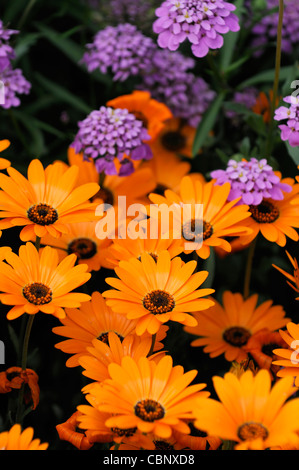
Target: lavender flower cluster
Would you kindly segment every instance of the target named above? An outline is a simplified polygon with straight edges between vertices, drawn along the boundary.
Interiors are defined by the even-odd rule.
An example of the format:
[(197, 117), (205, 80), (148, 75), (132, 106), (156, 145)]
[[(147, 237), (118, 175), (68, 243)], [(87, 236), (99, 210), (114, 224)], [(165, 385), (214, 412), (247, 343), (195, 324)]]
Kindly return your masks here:
[[(284, 0), (284, 9), (282, 33), (282, 51), (288, 54), (292, 53), (298, 47), (299, 35), (299, 4), (298, 0)], [(271, 40), (276, 42), (278, 19), (279, 14), (278, 11), (274, 11), (274, 12), (264, 15), (260, 22), (252, 28), (252, 32), (255, 37), (253, 41), (253, 47), (260, 47), (260, 54), (262, 51), (262, 47), (267, 45)], [(279, 6), (279, 0), (267, 0), (267, 9), (269, 12)]]
[(127, 23), (114, 26), (109, 26), (98, 32), (95, 37), (93, 42), (87, 45), (87, 50), (81, 61), (85, 64), (89, 72), (98, 69), (103, 73), (112, 73), (114, 80), (124, 81), (130, 76), (138, 76), (140, 82), (137, 88), (149, 91), (153, 98), (164, 103), (172, 112), (175, 117), (186, 119), (188, 124), (195, 127), (200, 122), (202, 115), (207, 109), (215, 96), (214, 92), (202, 78), (196, 76), (190, 71), (195, 65), (193, 58), (187, 57), (178, 51), (172, 52), (165, 49), (160, 49), (154, 41), (144, 35), (133, 25)]
[[(116, 109), (109, 107), (102, 106), (99, 110), (94, 110), (82, 121), (78, 122), (79, 130), (71, 146), (75, 149), (76, 153), (83, 152), (84, 159), (89, 160), (90, 158), (94, 159), (96, 168), (99, 173), (103, 172), (110, 175), (119, 174), (121, 176), (126, 176), (130, 174), (134, 171), (132, 160), (152, 159), (152, 152), (149, 146), (146, 142), (150, 137), (142, 122), (138, 119), (126, 109)], [(120, 163), (121, 167), (118, 174), (114, 160), (117, 159)]]
[(275, 110), (274, 120), (279, 121), (286, 121), (286, 123), (278, 126), (281, 131), (281, 139), (284, 141), (288, 141), (291, 147), (299, 146), (299, 98), (295, 96), (291, 95), (284, 98), (283, 97), (283, 101), (289, 104), (289, 107), (281, 106)]
[(223, 34), (233, 31), (237, 32), (240, 28), (237, 16), (233, 12), (236, 8), (234, 4), (221, 0), (167, 0), (162, 3), (161, 7), (156, 9), (156, 16), (158, 17), (153, 24), (153, 31), (158, 34), (158, 45), (162, 48), (166, 48), (172, 51), (177, 50), (182, 42), (188, 40), (191, 44), (191, 50), (196, 57), (203, 57), (207, 55), (210, 49), (218, 49), (222, 47), (223, 43)]
[(283, 192), (290, 192), (292, 188), (290, 185), (281, 182), (279, 177), (265, 159), (258, 160), (252, 157), (249, 161), (243, 160), (239, 162), (233, 159), (229, 159), (226, 170), (219, 169), (211, 172), (211, 177), (214, 178), (217, 185), (222, 185), (227, 182), (231, 184), (231, 189), (228, 198), (231, 201), (237, 198), (241, 198), (238, 204), (259, 205), (264, 198), (270, 198), (276, 200), (282, 200), (284, 196)]
[(4, 86), (4, 102), (0, 101), (0, 107), (7, 109), (12, 107), (16, 107), (20, 105), (20, 98), (16, 95), (23, 94), (28, 94), (32, 85), (24, 78), (21, 68), (14, 69), (12, 63), (15, 58), (15, 51), (9, 43), (9, 41), (12, 35), (18, 34), (18, 31), (4, 28), (3, 22), (0, 19), (0, 81), (2, 86)]

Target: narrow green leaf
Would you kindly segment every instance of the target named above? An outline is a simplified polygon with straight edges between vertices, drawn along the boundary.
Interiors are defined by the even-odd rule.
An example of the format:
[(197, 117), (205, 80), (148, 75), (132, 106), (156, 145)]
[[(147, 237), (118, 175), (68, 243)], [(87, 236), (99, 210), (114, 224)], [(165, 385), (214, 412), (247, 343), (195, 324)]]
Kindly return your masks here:
[(299, 146), (295, 147), (290, 146), (289, 142), (286, 141), (285, 144), (289, 155), (297, 166), (299, 165)]
[[(264, 71), (242, 82), (238, 87), (238, 89), (242, 90), (246, 87), (256, 85), (260, 83), (264, 83), (273, 82), (275, 73), (275, 69), (271, 69), (271, 70)], [(292, 66), (285, 66), (280, 69), (280, 81), (288, 79), (294, 72), (294, 67)], [(296, 75), (297, 78), (299, 75), (299, 68), (297, 65)]]
[[(226, 72), (228, 68), (232, 61), (233, 56), (240, 31), (236, 32), (230, 32), (225, 35), (224, 40), (224, 44), (221, 49), (220, 58), (220, 65), (223, 72)], [(244, 0), (238, 0), (235, 2), (236, 10), (233, 12), (240, 18), (242, 11)]]
[(198, 152), (204, 144), (217, 119), (220, 109), (223, 103), (225, 97), (225, 93), (223, 92), (218, 95), (212, 103), (210, 107), (204, 115), (202, 119), (197, 128), (196, 133), (193, 143), (192, 154), (194, 158), (198, 153)]

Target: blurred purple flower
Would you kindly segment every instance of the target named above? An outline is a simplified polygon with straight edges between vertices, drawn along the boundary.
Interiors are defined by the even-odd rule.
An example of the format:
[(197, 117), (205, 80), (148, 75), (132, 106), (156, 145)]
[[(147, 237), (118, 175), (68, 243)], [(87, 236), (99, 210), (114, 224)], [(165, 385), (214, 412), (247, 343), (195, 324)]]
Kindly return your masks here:
[(233, 31), (237, 32), (240, 28), (237, 16), (233, 12), (236, 8), (234, 4), (221, 0), (165, 0), (156, 11), (157, 18), (153, 24), (153, 31), (158, 34), (158, 45), (162, 48), (167, 48), (172, 51), (177, 50), (182, 42), (188, 40), (191, 44), (191, 50), (196, 57), (203, 57), (207, 55), (210, 49), (220, 49), (223, 45), (223, 34)]
[(149, 67), (151, 60), (152, 52), (155, 47), (153, 40), (145, 36), (133, 25), (128, 23), (115, 26), (108, 26), (96, 34), (92, 43), (86, 45), (87, 50), (84, 54), (81, 63), (85, 64), (89, 72), (99, 69), (103, 73), (111, 72), (115, 81), (123, 81), (132, 76), (138, 75)]
[(24, 78), (23, 73), (21, 69), (13, 69), (10, 65), (2, 70), (0, 65), (0, 80), (4, 86), (4, 102), (2, 105), (0, 102), (0, 107), (7, 109), (13, 107), (17, 107), (21, 104), (19, 97), (16, 95), (24, 94), (28, 94), (31, 88), (31, 84)]
[(238, 204), (258, 205), (262, 202), (263, 198), (270, 198), (276, 200), (282, 200), (284, 196), (282, 192), (290, 192), (292, 188), (289, 184), (281, 183), (279, 176), (275, 174), (274, 170), (268, 163), (266, 159), (257, 160), (256, 158), (252, 158), (248, 161), (243, 160), (239, 162), (233, 159), (229, 160), (226, 170), (216, 170), (211, 173), (211, 177), (216, 180), (215, 184), (220, 185), (229, 182), (231, 186), (231, 190), (228, 197), (228, 202), (240, 197)]
[(131, 160), (139, 160), (152, 158), (152, 152), (149, 146), (146, 142), (150, 137), (142, 122), (138, 119), (126, 109), (117, 109), (103, 106), (98, 110), (94, 110), (82, 121), (78, 122), (79, 130), (71, 146), (75, 149), (76, 153), (82, 152), (85, 159), (94, 159), (96, 168), (99, 173), (103, 172), (110, 175), (117, 174), (117, 170), (115, 164), (115, 158), (119, 159), (121, 166), (120, 175), (126, 175), (131, 174), (134, 170)]
[[(259, 92), (259, 90), (253, 87), (248, 87), (244, 89), (245, 90), (235, 92), (231, 100), (235, 103), (243, 105), (248, 109), (250, 110), (255, 105)], [(228, 118), (232, 119), (234, 123), (238, 124), (238, 113), (234, 110), (227, 110), (226, 109), (225, 114)]]
[(299, 146), (299, 98), (292, 95), (284, 98), (283, 101), (289, 104), (289, 107), (281, 106), (275, 110), (274, 119), (277, 121), (286, 120), (286, 124), (282, 124), (278, 126), (281, 131), (281, 140), (289, 142), (290, 146), (294, 147)]

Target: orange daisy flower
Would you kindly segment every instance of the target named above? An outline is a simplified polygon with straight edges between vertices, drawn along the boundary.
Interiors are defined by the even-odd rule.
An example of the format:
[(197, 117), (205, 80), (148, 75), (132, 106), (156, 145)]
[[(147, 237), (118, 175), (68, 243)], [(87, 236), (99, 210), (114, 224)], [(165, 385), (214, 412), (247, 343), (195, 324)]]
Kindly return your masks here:
[(0, 221), (0, 229), (18, 226), (24, 226), (20, 234), (21, 241), (28, 241), (36, 237), (42, 237), (49, 233), (56, 238), (67, 231), (66, 224), (70, 223), (95, 220), (95, 204), (91, 204), (89, 200), (99, 189), (99, 185), (95, 183), (80, 186), (74, 189), (79, 170), (78, 166), (73, 166), (67, 169), (58, 162), (48, 165), (45, 170), (40, 161), (36, 159), (29, 164), (28, 171), (28, 179), (12, 167), (7, 168), (8, 176), (0, 173), (0, 185), (2, 189), (0, 193), (0, 217), (4, 220)]
[(85, 434), (77, 431), (78, 423), (78, 417), (81, 413), (79, 411), (75, 411), (64, 423), (62, 423), (56, 426), (56, 429), (58, 433), (60, 440), (68, 441), (79, 450), (89, 450), (93, 445)]
[(204, 347), (203, 351), (208, 354), (213, 358), (223, 354), (227, 361), (236, 361), (240, 362), (248, 358), (245, 348), (252, 335), (264, 328), (268, 328), (269, 331), (274, 331), (286, 325), (289, 319), (285, 317), (285, 313), (283, 307), (278, 305), (273, 306), (271, 300), (266, 301), (258, 305), (258, 295), (255, 294), (246, 299), (239, 293), (233, 293), (229, 291), (224, 291), (222, 298), (222, 305), (215, 299), (215, 305), (205, 312), (195, 312), (194, 315), (198, 323), (196, 327), (184, 327), (185, 331), (198, 337), (191, 342), (191, 345), (195, 347)]
[(190, 429), (186, 421), (193, 418), (193, 413), (195, 398), (201, 396), (205, 397), (209, 396), (209, 392), (201, 391), (206, 384), (190, 384), (198, 373), (194, 370), (184, 373), (182, 366), (174, 366), (171, 356), (164, 356), (157, 362), (142, 356), (137, 362), (130, 355), (122, 358), (121, 364), (113, 363), (109, 365), (109, 373), (111, 378), (93, 386), (92, 393), (99, 403), (98, 410), (113, 414), (106, 422), (107, 427), (116, 427), (121, 429), (136, 428), (141, 432), (146, 434), (150, 433), (165, 440), (171, 437), (174, 430), (184, 433), (189, 433)]
[(273, 200), (269, 198), (265, 199), (258, 205), (254, 206), (250, 206), (249, 210), (252, 216), (246, 220), (246, 225), (251, 229), (251, 233), (240, 237), (241, 244), (247, 244), (254, 240), (259, 233), (267, 240), (275, 243), (282, 247), (286, 245), (287, 237), (294, 241), (299, 241), (298, 233), (296, 230), (299, 226), (299, 199), (298, 195), (299, 189), (299, 184), (294, 184), (293, 178), (285, 178), (280, 181), (293, 187), (290, 193), (284, 193), (284, 200)]
[(126, 312), (127, 319), (137, 319), (136, 331), (137, 335), (141, 335), (146, 331), (151, 334), (156, 334), (162, 324), (171, 321), (179, 322), (184, 325), (195, 326), (197, 323), (193, 316), (188, 313), (208, 308), (213, 305), (213, 301), (201, 298), (212, 293), (214, 289), (197, 289), (205, 280), (209, 274), (206, 270), (192, 274), (198, 264), (193, 260), (184, 264), (179, 256), (172, 259), (168, 251), (162, 251), (156, 261), (147, 253), (141, 254), (141, 260), (133, 259), (126, 261), (121, 261), (115, 271), (119, 278), (106, 278), (106, 283), (115, 288), (104, 292), (103, 296), (107, 298), (107, 303), (115, 312), (122, 313)]
[(278, 366), (273, 365), (273, 361), (278, 357), (273, 353), (275, 348), (288, 346), (285, 342), (278, 331), (270, 331), (266, 328), (258, 331), (252, 335), (249, 339), (247, 343), (243, 348), (247, 353), (249, 357), (253, 358), (255, 364), (257, 365), (258, 369), (267, 369), (270, 373), (271, 377), (273, 380), (276, 378), (276, 374), (278, 370)]
[[(0, 158), (0, 170), (2, 170), (8, 168), (11, 164), (12, 163), (8, 160), (3, 158)], [(2, 140), (0, 140), (0, 152), (1, 152), (7, 149), (10, 145), (10, 141), (6, 139)]]
[(40, 311), (44, 313), (51, 314), (62, 319), (65, 315), (64, 307), (79, 307), (81, 303), (89, 300), (91, 296), (81, 293), (72, 291), (86, 282), (90, 279), (91, 275), (86, 272), (87, 266), (82, 264), (75, 267), (76, 255), (69, 255), (59, 264), (57, 251), (50, 247), (45, 247), (40, 254), (32, 243), (28, 242), (19, 248), (19, 255), (12, 252), (6, 255), (6, 262), (0, 262), (0, 292), (0, 301), (6, 305), (15, 305), (6, 315), (9, 320), (15, 319), (25, 313), (31, 314), (35, 314)]
[(262, 369), (255, 375), (248, 370), (238, 378), (233, 374), (228, 372), (222, 377), (213, 377), (214, 387), (220, 401), (209, 398), (204, 400), (198, 399), (194, 411), (196, 419), (195, 426), (205, 430), (210, 434), (219, 436), (223, 440), (234, 441), (234, 450), (264, 450), (274, 446), (297, 442), (298, 438), (296, 431), (298, 431), (299, 407), (299, 398), (289, 399), (296, 390), (293, 386), (291, 376), (277, 381), (271, 389), (271, 378), (268, 370)]
[[(292, 258), (288, 252), (286, 250), (286, 253), (293, 267), (293, 275), (290, 274), (285, 271), (277, 266), (273, 264), (272, 266), (282, 273), (288, 280), (287, 283), (292, 289), (299, 293), (299, 270), (298, 263), (296, 258)], [(296, 300), (299, 300), (299, 297), (297, 297)]]
[(280, 368), (277, 372), (277, 377), (285, 377), (290, 376), (295, 378), (295, 383), (296, 387), (299, 387), (299, 358), (298, 354), (299, 336), (299, 325), (292, 322), (290, 322), (286, 325), (287, 331), (279, 330), (280, 335), (287, 345), (287, 348), (279, 348), (274, 350), (275, 355), (278, 356), (278, 360), (273, 361), (274, 365), (280, 366)]
[[(230, 184), (226, 183), (221, 186), (215, 185), (212, 181), (208, 182), (203, 182), (199, 179), (193, 179), (189, 176), (185, 176), (181, 181), (179, 193), (166, 189), (164, 197), (156, 194), (150, 194), (149, 198), (157, 207), (157, 213), (159, 210), (159, 206), (165, 204), (170, 208), (171, 205), (182, 209), (174, 212), (174, 221), (173, 221), (175, 232), (174, 238), (178, 237), (177, 233), (179, 230), (182, 235), (181, 239), (184, 247), (186, 240), (189, 242), (195, 241), (195, 246), (200, 246), (195, 250), (199, 257), (206, 259), (210, 256), (210, 247), (218, 246), (228, 252), (231, 252), (231, 244), (224, 238), (231, 236), (239, 236), (248, 233), (246, 219), (250, 218), (249, 206), (245, 205), (236, 205), (239, 200), (239, 198), (227, 203), (227, 198), (230, 191)], [(192, 233), (188, 234), (190, 229), (194, 231), (196, 220), (202, 218), (203, 232), (192, 239)], [(191, 218), (188, 222), (184, 213), (184, 205), (191, 207)], [(150, 208), (150, 215), (156, 217), (154, 213), (154, 209)], [(184, 249), (184, 253), (189, 253), (194, 250)], [(202, 215), (198, 212), (200, 207), (202, 207)], [(185, 226), (189, 227), (185, 235)]]
[[(140, 357), (147, 357), (150, 352), (152, 342), (150, 337), (141, 338), (135, 335), (130, 335), (122, 340), (113, 332), (108, 332), (107, 344), (97, 339), (93, 340), (92, 347), (87, 347), (86, 355), (81, 356), (78, 361), (83, 369), (82, 374), (96, 382), (101, 382), (109, 377), (108, 368), (109, 364), (114, 363), (120, 364), (123, 357), (128, 356), (133, 357), (137, 362)], [(159, 352), (148, 357), (152, 360), (157, 360), (166, 354), (163, 352)], [(84, 393), (88, 392), (91, 385), (90, 384), (81, 389)]]
[(39, 439), (33, 439), (34, 432), (33, 428), (29, 427), (22, 431), (20, 424), (16, 424), (11, 427), (9, 431), (5, 431), (0, 434), (0, 450), (40, 450), (47, 450), (49, 445), (48, 443), (41, 443)]
[[(60, 319), (62, 326), (54, 327), (52, 330), (55, 334), (66, 337), (67, 339), (55, 345), (56, 348), (73, 355), (66, 361), (66, 367), (74, 367), (79, 366), (79, 359), (87, 354), (87, 348), (92, 346), (93, 340), (97, 339), (107, 345), (108, 336), (109, 332), (114, 332), (120, 339), (124, 339), (129, 335), (134, 335), (137, 321), (127, 319), (125, 315), (113, 312), (99, 292), (95, 291), (91, 294), (91, 300), (82, 304), (80, 308), (65, 308), (66, 315), (64, 319)], [(167, 326), (159, 330), (154, 347), (154, 352), (159, 350), (164, 346), (161, 342), (166, 336)]]
[(109, 248), (113, 242), (108, 238), (102, 240), (96, 237), (96, 231), (97, 221), (91, 221), (89, 222), (79, 222), (66, 225), (68, 232), (59, 238), (54, 237), (49, 234), (41, 238), (41, 245), (50, 246), (56, 249), (59, 255), (60, 261), (70, 254), (75, 254), (77, 257), (77, 263), (80, 264), (85, 263), (88, 267), (88, 271), (98, 271), (102, 267), (113, 270), (114, 264), (108, 260), (110, 253)]
[(148, 143), (156, 139), (165, 125), (165, 121), (172, 118), (172, 113), (166, 105), (151, 98), (150, 92), (136, 90), (129, 94), (120, 96), (107, 102), (107, 106), (115, 108), (127, 109), (130, 113), (135, 115), (137, 119), (141, 120), (150, 135), (151, 139)]
[(157, 139), (149, 143), (153, 152), (154, 157), (161, 155), (166, 159), (171, 158), (175, 155), (179, 156), (192, 157), (192, 147), (196, 132), (196, 128), (190, 126), (181, 119), (172, 117), (172, 118), (167, 120)]

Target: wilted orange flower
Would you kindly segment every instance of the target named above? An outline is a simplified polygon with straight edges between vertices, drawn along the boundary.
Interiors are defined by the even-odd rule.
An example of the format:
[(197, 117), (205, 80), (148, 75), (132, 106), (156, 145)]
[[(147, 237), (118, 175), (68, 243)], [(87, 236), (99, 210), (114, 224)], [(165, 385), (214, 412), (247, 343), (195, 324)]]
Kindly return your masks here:
[(295, 378), (295, 383), (296, 387), (299, 387), (299, 358), (298, 354), (299, 336), (299, 325), (292, 322), (290, 322), (286, 325), (287, 331), (279, 330), (280, 335), (287, 345), (287, 348), (278, 348), (273, 351), (278, 358), (278, 360), (273, 361), (273, 365), (279, 366), (279, 370), (277, 372), (277, 377), (283, 377), (290, 376)]
[(193, 411), (196, 397), (201, 396), (205, 397), (209, 396), (209, 392), (201, 391), (206, 384), (190, 384), (197, 374), (196, 369), (185, 373), (182, 366), (173, 366), (172, 358), (166, 354), (157, 362), (142, 356), (137, 362), (130, 356), (123, 357), (121, 364), (113, 363), (109, 365), (109, 373), (111, 378), (93, 386), (91, 392), (98, 402), (98, 410), (114, 414), (104, 423), (109, 427), (116, 427), (121, 429), (136, 428), (141, 432), (146, 434), (150, 433), (162, 439), (167, 439), (171, 437), (174, 430), (184, 433), (189, 433), (190, 429), (186, 421), (193, 419)]
[(49, 165), (44, 169), (42, 163), (37, 159), (33, 159), (28, 167), (28, 179), (11, 166), (7, 170), (9, 176), (0, 173), (0, 209), (0, 217), (4, 220), (0, 221), (0, 229), (23, 225), (20, 235), (21, 241), (29, 241), (36, 237), (43, 237), (48, 233), (55, 237), (59, 237), (62, 233), (66, 233), (67, 229), (66, 224), (70, 223), (95, 220), (95, 210), (96, 204), (90, 204), (89, 199), (99, 191), (99, 184), (91, 183), (74, 188), (78, 177), (79, 169), (76, 165), (66, 169), (64, 165), (58, 162)]
[[(131, 335), (127, 336), (121, 341), (117, 335), (113, 332), (108, 332), (107, 344), (97, 339), (93, 340), (92, 347), (87, 347), (86, 355), (82, 355), (78, 361), (83, 369), (82, 374), (96, 382), (101, 382), (109, 377), (108, 366), (112, 363), (120, 364), (123, 357), (128, 356), (132, 357), (136, 362), (141, 357), (148, 357), (152, 360), (157, 361), (166, 354), (163, 352), (159, 352), (150, 355), (151, 343), (152, 342), (150, 337), (139, 337), (136, 335)], [(82, 390), (84, 393), (88, 392), (90, 385), (86, 385)]]
[[(73, 355), (66, 361), (66, 367), (75, 367), (79, 365), (79, 360), (82, 355), (86, 355), (88, 347), (92, 347), (92, 342), (96, 339), (107, 344), (108, 332), (114, 332), (121, 340), (129, 335), (134, 334), (136, 326), (136, 320), (128, 320), (125, 315), (113, 312), (107, 305), (105, 300), (100, 292), (94, 291), (91, 296), (91, 300), (83, 303), (79, 309), (75, 308), (65, 308), (66, 318), (60, 319), (62, 326), (53, 327), (52, 331), (56, 334), (66, 337), (67, 339), (55, 345), (56, 348)], [(158, 333), (154, 347), (154, 351), (160, 350), (163, 346), (161, 342), (166, 335), (167, 327), (163, 327)]]
[(28, 368), (24, 370), (20, 367), (9, 367), (6, 371), (0, 372), (0, 393), (6, 393), (10, 392), (14, 389), (20, 389), (24, 384), (28, 385), (28, 389), (25, 388), (24, 399), (26, 404), (32, 401), (32, 409), (36, 408), (39, 402), (40, 389), (38, 383), (39, 378), (35, 371)]
[[(299, 270), (298, 263), (296, 258), (292, 258), (288, 252), (286, 250), (286, 253), (293, 267), (293, 275), (290, 274), (285, 271), (277, 266), (273, 264), (272, 266), (282, 273), (288, 280), (287, 283), (294, 290), (299, 293)], [(296, 300), (299, 300), (299, 297), (297, 297)]]
[(66, 234), (62, 234), (59, 238), (54, 237), (49, 234), (41, 238), (41, 245), (50, 246), (56, 249), (58, 253), (60, 261), (70, 254), (75, 254), (77, 257), (77, 264), (86, 264), (88, 267), (88, 272), (97, 271), (102, 267), (109, 269), (113, 268), (114, 264), (109, 261), (110, 252), (109, 248), (113, 242), (109, 238), (99, 239), (96, 235), (96, 229), (97, 221), (91, 221), (89, 222), (79, 222), (66, 225), (68, 231)]
[[(230, 253), (231, 249), (231, 245), (225, 238), (229, 236), (240, 236), (248, 233), (246, 219), (250, 218), (249, 206), (245, 205), (236, 205), (239, 200), (239, 198), (227, 203), (227, 198), (230, 191), (230, 184), (226, 183), (221, 186), (215, 185), (212, 181), (208, 182), (204, 182), (199, 179), (194, 179), (189, 176), (185, 176), (181, 181), (179, 193), (166, 189), (164, 197), (153, 193), (149, 195), (150, 200), (157, 205), (157, 214), (161, 205), (165, 205), (181, 208), (180, 211), (174, 211), (174, 216), (173, 227), (169, 230), (175, 230), (174, 238), (178, 238), (176, 233), (179, 229), (181, 233), (181, 240), (186, 254), (194, 250), (184, 248), (186, 241), (190, 242), (194, 241), (196, 253), (203, 259), (207, 259), (210, 254), (210, 247), (217, 246)], [(192, 240), (192, 234), (195, 228), (196, 220), (202, 219), (202, 233), (198, 234)], [(186, 220), (187, 216), (184, 212), (184, 206), (191, 208), (190, 221)], [(151, 216), (155, 216), (151, 207)], [(202, 214), (198, 211), (202, 207)]]
[(147, 142), (149, 143), (156, 139), (165, 125), (165, 121), (172, 118), (172, 113), (166, 105), (152, 98), (148, 91), (135, 90), (130, 94), (122, 95), (107, 102), (106, 105), (115, 108), (125, 108), (138, 119), (143, 122), (144, 127), (146, 128), (152, 140)]
[(205, 432), (198, 429), (194, 426), (194, 421), (188, 422), (191, 431), (190, 434), (186, 434), (175, 432), (173, 434), (176, 439), (176, 441), (181, 447), (181, 449), (200, 450), (216, 450), (220, 448), (222, 441), (219, 437), (210, 435)]
[(278, 358), (277, 357), (274, 352), (275, 348), (287, 346), (285, 342), (278, 331), (269, 331), (267, 327), (258, 331), (252, 335), (249, 339), (247, 343), (243, 348), (254, 361), (258, 368), (267, 369), (270, 373), (272, 379), (275, 379), (278, 367), (273, 364), (273, 360)]
[(238, 378), (233, 374), (229, 372), (222, 377), (213, 376), (214, 387), (220, 401), (210, 398), (204, 400), (198, 399), (194, 407), (195, 421), (195, 426), (219, 437), (224, 440), (234, 441), (234, 450), (264, 450), (273, 446), (296, 443), (298, 439), (297, 435), (299, 414), (299, 398), (293, 398), (289, 399), (296, 390), (291, 377), (287, 377), (278, 381), (271, 387), (271, 378), (268, 370), (262, 369), (255, 375), (249, 370), (245, 372)]
[(88, 450), (94, 445), (89, 440), (86, 435), (82, 432), (77, 432), (78, 421), (78, 417), (81, 413), (79, 411), (75, 411), (64, 423), (62, 423), (56, 426), (56, 429), (58, 433), (60, 440), (68, 441), (79, 450)]
[(282, 247), (286, 245), (287, 237), (296, 242), (299, 238), (298, 234), (296, 230), (299, 226), (299, 199), (298, 195), (299, 189), (299, 184), (296, 184), (292, 178), (285, 178), (280, 181), (293, 187), (290, 193), (284, 193), (284, 200), (273, 200), (269, 198), (265, 199), (258, 205), (254, 206), (250, 206), (251, 217), (247, 219), (245, 224), (253, 231), (249, 234), (240, 237), (240, 242), (244, 244), (249, 244), (260, 232), (267, 241), (273, 242)]
[(127, 318), (137, 320), (136, 331), (137, 335), (141, 335), (146, 331), (151, 334), (156, 334), (162, 324), (171, 321), (179, 322), (184, 325), (195, 326), (197, 322), (189, 312), (205, 309), (213, 305), (213, 301), (201, 298), (212, 293), (214, 289), (198, 289), (208, 276), (208, 272), (204, 271), (193, 273), (197, 265), (195, 259), (184, 264), (179, 256), (172, 259), (168, 251), (162, 251), (156, 261), (147, 253), (143, 253), (140, 260), (131, 258), (127, 261), (121, 261), (115, 269), (118, 278), (112, 277), (106, 278), (106, 283), (114, 288), (104, 292), (103, 296), (107, 298), (107, 304), (116, 312), (126, 314)]
[(35, 314), (40, 311), (61, 318), (65, 317), (64, 307), (79, 307), (81, 303), (89, 300), (91, 296), (77, 292), (70, 292), (88, 281), (92, 275), (86, 272), (88, 266), (83, 264), (75, 266), (76, 259), (76, 255), (69, 255), (59, 264), (57, 251), (50, 247), (45, 247), (40, 254), (31, 242), (27, 242), (25, 245), (21, 245), (19, 249), (19, 255), (11, 252), (6, 255), (6, 262), (0, 261), (0, 299), (3, 304), (8, 305), (14, 305), (6, 315), (9, 320), (15, 319), (25, 313), (31, 314)]
[(47, 450), (50, 445), (47, 443), (41, 443), (39, 439), (33, 439), (34, 432), (33, 428), (29, 427), (24, 430), (23, 431), (20, 424), (16, 424), (11, 427), (9, 431), (5, 431), (0, 434), (0, 450), (37, 450)]
[[(2, 170), (8, 168), (11, 164), (12, 163), (8, 160), (3, 158), (0, 158), (0, 170)], [(10, 145), (10, 141), (6, 139), (2, 140), (0, 140), (0, 152), (1, 152), (7, 149)]]
[(198, 323), (194, 328), (186, 327), (183, 329), (191, 334), (198, 337), (191, 342), (191, 346), (198, 347), (204, 346), (203, 351), (209, 354), (211, 358), (224, 354), (226, 361), (236, 361), (240, 362), (247, 359), (247, 353), (245, 347), (252, 335), (264, 328), (268, 328), (269, 331), (274, 331), (286, 325), (289, 319), (285, 317), (285, 312), (282, 306), (273, 304), (272, 300), (268, 300), (258, 305), (258, 295), (255, 294), (246, 299), (239, 293), (233, 293), (229, 291), (224, 291), (222, 298), (222, 305), (214, 299), (215, 305), (204, 312), (195, 312), (194, 315)]

